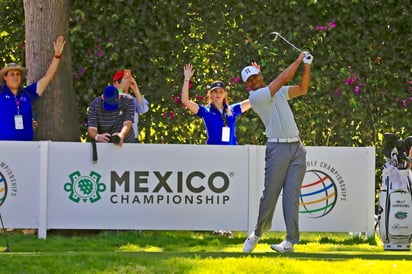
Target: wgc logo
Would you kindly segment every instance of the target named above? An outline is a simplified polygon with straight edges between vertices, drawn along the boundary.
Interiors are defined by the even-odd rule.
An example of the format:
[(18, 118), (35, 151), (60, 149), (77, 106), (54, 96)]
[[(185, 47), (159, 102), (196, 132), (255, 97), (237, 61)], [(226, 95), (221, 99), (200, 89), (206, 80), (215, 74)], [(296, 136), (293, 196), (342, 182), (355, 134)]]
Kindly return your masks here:
[(0, 206), (5, 202), (7, 195), (7, 191), (8, 189), (6, 179), (4, 175), (0, 172)]
[(85, 202), (89, 201), (92, 203), (94, 203), (101, 199), (100, 192), (104, 192), (106, 189), (106, 185), (100, 182), (101, 175), (93, 171), (87, 176), (82, 176), (78, 170), (69, 175), (70, 181), (64, 185), (64, 190), (70, 193), (69, 199), (77, 203), (81, 200)]
[(328, 214), (332, 210), (336, 203), (337, 199), (337, 187), (333, 179), (329, 175), (322, 171), (316, 170), (308, 170), (305, 175), (304, 180), (301, 187), (300, 202), (300, 208), (299, 212), (311, 218), (319, 218)]

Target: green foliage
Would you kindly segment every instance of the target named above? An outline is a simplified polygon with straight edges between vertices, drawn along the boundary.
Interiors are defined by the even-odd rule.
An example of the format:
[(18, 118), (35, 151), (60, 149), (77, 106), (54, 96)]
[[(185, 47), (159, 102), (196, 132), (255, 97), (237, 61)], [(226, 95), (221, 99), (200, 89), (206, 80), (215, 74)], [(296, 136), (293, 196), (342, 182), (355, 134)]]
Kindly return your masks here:
[[(102, 92), (104, 86), (110, 83), (115, 70), (122, 68), (131, 68), (143, 93), (151, 104), (151, 110), (139, 118), (140, 140), (144, 143), (163, 143), (204, 144), (206, 137), (202, 121), (183, 107), (179, 101), (183, 76), (183, 64), (192, 63), (196, 70), (190, 93), (192, 99), (204, 104), (207, 87), (213, 80), (221, 79), (230, 85), (230, 102), (238, 102), (247, 98), (247, 91), (239, 80), (241, 68), (256, 60), (260, 65), (266, 82), (270, 82), (297, 57), (298, 52), (279, 38), (275, 40), (271, 32), (276, 31), (301, 49), (307, 50), (314, 54), (311, 86), (309, 94), (291, 102), (305, 144), (311, 146), (377, 146), (377, 178), (384, 159), (380, 150), (383, 132), (393, 132), (404, 138), (412, 133), (412, 120), (410, 116), (412, 108), (412, 81), (411, 76), (412, 30), (410, 22), (412, 6), (402, 0), (297, 1), (293, 0), (281, 1), (255, 0), (245, 1), (153, 1), (145, 0), (85, 1), (75, 0), (70, 2), (70, 36), (75, 90), (78, 96), (78, 107), (84, 132), (86, 132), (86, 114), (88, 103)], [(0, 0), (1, 11), (6, 11), (0, 18), (1, 61), (16, 61), (24, 63), (23, 45), (23, 10), (20, 1)], [(250, 110), (239, 118), (237, 132), (239, 144), (265, 144), (264, 126), (254, 111)], [(297, 84), (300, 78), (300, 70), (295, 78), (290, 84)]]
[(2, 68), (5, 64), (13, 62), (25, 65), (24, 64), (24, 20), (23, 1), (18, 1), (0, 0), (0, 68)]

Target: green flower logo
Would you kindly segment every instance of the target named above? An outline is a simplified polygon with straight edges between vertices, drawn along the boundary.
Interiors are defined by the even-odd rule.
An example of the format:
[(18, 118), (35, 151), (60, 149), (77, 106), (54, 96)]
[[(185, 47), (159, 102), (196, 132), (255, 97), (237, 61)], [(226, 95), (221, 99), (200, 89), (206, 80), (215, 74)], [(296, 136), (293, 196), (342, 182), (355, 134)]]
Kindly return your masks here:
[(78, 170), (69, 175), (70, 181), (64, 185), (64, 190), (70, 193), (69, 199), (77, 203), (81, 200), (86, 203), (88, 200), (92, 203), (94, 203), (101, 199), (100, 193), (106, 190), (106, 186), (104, 183), (100, 183), (101, 175), (95, 172), (94, 171), (90, 172), (89, 176), (82, 176)]

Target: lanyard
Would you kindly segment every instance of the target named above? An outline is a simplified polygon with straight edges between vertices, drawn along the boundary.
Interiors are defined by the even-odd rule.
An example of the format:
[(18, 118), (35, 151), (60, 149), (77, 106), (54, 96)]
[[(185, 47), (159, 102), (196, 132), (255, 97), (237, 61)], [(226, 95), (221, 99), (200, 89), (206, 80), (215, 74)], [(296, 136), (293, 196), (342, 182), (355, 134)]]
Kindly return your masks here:
[(20, 98), (21, 99), (17, 100), (17, 96), (18, 95), (14, 96), (15, 104), (16, 104), (17, 114), (20, 115), (20, 104), (23, 100), (23, 96), (21, 95), (20, 94)]
[[(221, 118), (225, 127), (229, 126), (228, 125), (228, 122), (226, 114), (228, 112), (226, 111), (227, 107), (228, 106), (224, 105), (221, 115)], [(214, 109), (220, 113), (220, 112), (214, 104), (213, 103), (211, 104)]]
[(222, 119), (225, 127), (229, 126), (228, 125), (227, 117), (225, 111), (226, 110), (224, 110), (221, 116)]

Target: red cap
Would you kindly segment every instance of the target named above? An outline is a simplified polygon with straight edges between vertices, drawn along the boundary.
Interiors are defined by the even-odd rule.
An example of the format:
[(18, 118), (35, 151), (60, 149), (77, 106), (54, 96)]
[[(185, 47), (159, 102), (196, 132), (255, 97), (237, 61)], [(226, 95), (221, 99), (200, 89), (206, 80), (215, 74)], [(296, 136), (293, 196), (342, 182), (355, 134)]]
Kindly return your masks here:
[(116, 72), (113, 77), (113, 81), (117, 81), (123, 78), (124, 76), (124, 70), (120, 70), (116, 71)]

